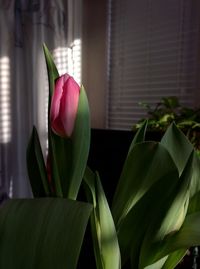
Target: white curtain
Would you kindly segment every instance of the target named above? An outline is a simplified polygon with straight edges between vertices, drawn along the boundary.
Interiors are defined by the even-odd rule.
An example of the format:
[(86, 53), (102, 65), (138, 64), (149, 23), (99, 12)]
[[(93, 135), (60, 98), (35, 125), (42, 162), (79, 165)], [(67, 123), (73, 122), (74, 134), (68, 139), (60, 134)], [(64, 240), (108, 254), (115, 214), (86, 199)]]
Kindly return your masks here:
[(67, 47), (71, 41), (70, 22), (68, 9), (71, 8), (70, 1), (62, 0), (2, 0), (0, 4), (0, 108), (0, 198), (5, 193), (12, 193), (12, 197), (29, 197), (31, 194), (26, 168), (26, 150), (33, 124), (37, 126), (44, 152), (46, 145), (46, 130), (47, 88), (47, 80), (45, 62), (42, 47), (43, 41), (51, 51), (59, 47)]

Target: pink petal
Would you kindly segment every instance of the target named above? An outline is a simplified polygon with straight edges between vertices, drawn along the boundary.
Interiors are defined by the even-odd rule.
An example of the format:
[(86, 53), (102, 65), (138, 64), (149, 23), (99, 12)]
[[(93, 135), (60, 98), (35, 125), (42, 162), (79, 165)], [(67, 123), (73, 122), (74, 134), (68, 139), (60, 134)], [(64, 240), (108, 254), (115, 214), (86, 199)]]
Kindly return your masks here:
[(59, 116), (52, 121), (51, 122), (51, 127), (56, 134), (62, 137), (65, 137), (66, 136), (65, 131), (63, 125)]
[(72, 77), (69, 77), (66, 81), (63, 87), (63, 93), (61, 99), (60, 106), (60, 110), (59, 112), (63, 127), (67, 136), (70, 137), (73, 131), (76, 117), (77, 112), (78, 108), (78, 104), (80, 91), (80, 87), (79, 86)]
[(63, 87), (66, 82), (69, 78), (69, 76), (70, 75), (66, 74), (64, 75), (63, 75), (56, 80), (55, 87), (52, 98), (51, 102), (50, 115), (50, 119), (52, 123), (59, 115), (60, 105), (60, 103), (63, 91)]

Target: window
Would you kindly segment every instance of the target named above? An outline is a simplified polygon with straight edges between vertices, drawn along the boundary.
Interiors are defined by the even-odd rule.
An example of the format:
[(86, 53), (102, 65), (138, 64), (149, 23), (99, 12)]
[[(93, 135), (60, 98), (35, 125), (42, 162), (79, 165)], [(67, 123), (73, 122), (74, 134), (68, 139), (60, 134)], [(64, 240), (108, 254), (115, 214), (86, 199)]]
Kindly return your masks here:
[(107, 119), (107, 127), (115, 129), (130, 129), (134, 123), (145, 116), (145, 112), (138, 103), (143, 102), (153, 105), (159, 101), (161, 97), (170, 96), (177, 96), (183, 105), (192, 106), (198, 105), (198, 100), (197, 95), (199, 88), (199, 83), (200, 61), (199, 57), (200, 43), (200, 5), (197, 0), (192, 1), (184, 0), (167, 0), (163, 1), (157, 0), (126, 0), (122, 1), (118, 0), (114, 0), (110, 2), (110, 35), (109, 40), (110, 44), (109, 77), (109, 87)]
[(1, 58), (0, 59), (0, 144), (4, 144), (10, 142), (11, 140), (11, 118), (10, 89), (10, 65), (9, 58), (5, 56)]
[(75, 39), (77, 40), (74, 40), (70, 47), (60, 47), (56, 48), (53, 52), (53, 57), (58, 70), (60, 75), (61, 75), (67, 72), (68, 73), (72, 76), (73, 76), (79, 85), (81, 84), (81, 40), (79, 39)]

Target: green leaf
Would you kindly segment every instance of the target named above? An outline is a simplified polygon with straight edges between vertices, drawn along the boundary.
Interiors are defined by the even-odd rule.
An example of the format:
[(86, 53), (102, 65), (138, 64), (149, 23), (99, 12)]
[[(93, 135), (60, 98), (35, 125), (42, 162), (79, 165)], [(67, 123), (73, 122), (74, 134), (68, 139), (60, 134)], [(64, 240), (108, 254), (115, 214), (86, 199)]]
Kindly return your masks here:
[(38, 135), (37, 131), (35, 127), (33, 127), (32, 134), (28, 144), (26, 156), (27, 162), (27, 167), (29, 178), (31, 184), (32, 190), (34, 197), (39, 197), (50, 196), (50, 188), (48, 182), (47, 174), (45, 165)]
[(136, 133), (131, 144), (129, 148), (129, 153), (131, 152), (133, 147), (134, 147), (135, 144), (145, 141), (145, 137), (146, 131), (148, 125), (148, 121), (146, 119), (142, 124), (140, 128)]
[(173, 253), (174, 251), (183, 249), (187, 249), (192, 246), (195, 246), (200, 245), (200, 231), (199, 226), (200, 228), (200, 212), (196, 212), (186, 216), (185, 220), (180, 230), (176, 233), (172, 234), (165, 238), (165, 248), (162, 248), (161, 251), (160, 256), (165, 256), (169, 254), (169, 253)]
[(179, 101), (177, 97), (175, 96), (172, 96), (168, 97), (163, 97), (162, 99), (163, 103), (166, 107), (171, 109), (176, 108), (180, 106), (179, 103)]
[(65, 199), (53, 198), (43, 198), (39, 199), (29, 199), (10, 200), (0, 207), (0, 268), (13, 269), (20, 269), (24, 268), (29, 269), (45, 269), (43, 268), (53, 269), (57, 268), (62, 269), (68, 268), (72, 269), (76, 268), (81, 246), (89, 216), (91, 212), (92, 206), (88, 204)]
[(186, 249), (182, 249), (180, 250), (175, 251), (172, 253), (170, 253), (168, 257), (167, 258), (167, 259), (162, 267), (162, 269), (174, 269), (179, 262), (180, 262), (187, 252), (187, 250)]
[(49, 103), (51, 103), (51, 98), (53, 94), (54, 89), (55, 81), (59, 76), (59, 74), (50, 52), (46, 46), (47, 45), (43, 44), (43, 48), (46, 61), (48, 75), (49, 85)]
[[(167, 255), (166, 257), (164, 257), (161, 259), (157, 261), (153, 264), (149, 265), (145, 267), (144, 268), (145, 269), (159, 269), (163, 268), (163, 266), (165, 263), (167, 259)], [(142, 267), (140, 268), (144, 269), (142, 268), (144, 267)]]
[(168, 249), (170, 249), (168, 251), (172, 249), (179, 249), (184, 247), (188, 249), (189, 247), (194, 246), (200, 245), (200, 228), (199, 230), (200, 224), (200, 212), (196, 212), (187, 216), (181, 229), (175, 234), (171, 236), (172, 237), (167, 240)]
[(118, 236), (121, 252), (122, 257), (122, 261), (125, 262), (130, 255), (131, 257), (132, 268), (139, 268), (139, 262), (141, 246), (146, 232), (149, 226), (150, 221), (154, 218), (161, 218), (160, 214), (166, 211), (167, 205), (163, 208), (162, 206), (166, 200), (170, 204), (172, 198), (172, 194), (179, 179), (178, 176), (178, 172), (175, 168), (174, 170), (170, 170), (161, 176), (161, 178), (154, 182), (145, 193), (131, 209), (122, 222), (119, 228), (118, 232)]
[(63, 197), (68, 198), (73, 198), (68, 196), (69, 190), (69, 186), (71, 181), (70, 179), (72, 175), (72, 163), (73, 159), (72, 152), (72, 147), (73, 147), (71, 139), (59, 137), (59, 136), (53, 133), (51, 133), (52, 138), (53, 136), (54, 148), (53, 153), (55, 158), (59, 175), (60, 182), (60, 186), (62, 190)]
[(193, 154), (192, 171), (192, 175), (190, 187), (190, 199), (188, 211), (188, 214), (193, 213), (197, 211), (200, 211), (200, 174), (200, 160), (196, 152), (193, 153)]
[(87, 198), (89, 202), (93, 204), (93, 211), (90, 217), (91, 229), (93, 242), (93, 246), (95, 257), (97, 269), (103, 269), (103, 262), (100, 251), (101, 242), (100, 241), (100, 231), (98, 218), (97, 211), (97, 205), (95, 189), (95, 184), (96, 176), (87, 166), (84, 176), (84, 185)]
[(84, 176), (86, 191), (88, 200), (92, 202), (94, 206), (93, 212), (91, 216), (91, 225), (93, 240), (96, 261), (97, 269), (121, 269), (121, 264), (120, 251), (115, 227), (111, 212), (105, 195), (99, 178), (98, 174), (94, 174), (88, 167)]
[[(165, 246), (163, 239), (170, 234), (178, 231), (181, 227), (184, 221), (187, 212), (190, 193), (189, 188), (192, 179), (193, 173), (193, 153), (192, 153), (182, 174), (180, 179), (177, 182), (176, 186), (173, 191), (170, 198), (168, 196), (160, 205), (160, 209), (157, 213), (155, 218), (154, 218), (149, 222), (149, 226), (145, 236), (141, 250), (141, 255), (140, 259), (141, 267), (142, 268), (150, 264), (155, 262), (164, 257), (159, 254)], [(161, 190), (161, 195), (165, 196), (166, 189), (163, 193)]]
[(74, 130), (72, 136), (72, 155), (71, 172), (71, 176), (69, 180), (69, 187), (67, 197), (72, 199), (76, 199), (85, 170), (87, 163), (90, 145), (90, 120), (89, 107), (87, 97), (84, 89), (82, 85), (80, 93), (78, 109)]
[(179, 171), (179, 174), (181, 174), (193, 149), (192, 145), (184, 134), (178, 129), (174, 123), (172, 123), (165, 133), (161, 141), (161, 143), (169, 152), (177, 167)]
[[(187, 213), (188, 214), (194, 213), (200, 211), (200, 185), (199, 181), (200, 175), (200, 161), (195, 151), (193, 154), (193, 155), (191, 171), (191, 176), (190, 189), (189, 187), (190, 193), (190, 198), (189, 205)], [(180, 249), (182, 250), (177, 250), (174, 252), (169, 254), (168, 258), (163, 267), (161, 268), (164, 269), (173, 269), (184, 256), (186, 254), (187, 250), (188, 249)]]
[(160, 144), (156, 142), (143, 142), (134, 146), (129, 154), (127, 159), (124, 165), (120, 179), (118, 183), (116, 191), (114, 196), (112, 208), (113, 217), (118, 229), (120, 223), (130, 210), (136, 203), (149, 189), (155, 182), (171, 172), (177, 170), (175, 165), (166, 149)]
[(49, 127), (49, 151), (48, 156), (50, 161), (51, 179), (54, 191), (54, 195), (57, 197), (63, 197), (63, 193), (62, 191), (60, 174), (59, 167), (59, 158), (63, 158), (64, 159), (63, 151), (60, 151), (59, 153), (59, 149), (63, 147), (64, 142), (63, 139), (55, 135)]
[(57, 161), (58, 156), (56, 153), (56, 149), (61, 147), (63, 143), (61, 137), (60, 139), (56, 137), (51, 128), (50, 121), (50, 111), (51, 99), (53, 94), (55, 83), (55, 81), (59, 76), (57, 69), (55, 65), (52, 57), (51, 54), (45, 44), (43, 46), (46, 63), (47, 67), (49, 84), (49, 94), (48, 115), (48, 131), (49, 151), (49, 155), (51, 170), (51, 178), (54, 190), (55, 190), (55, 195), (59, 197), (63, 197), (63, 195), (60, 183), (60, 177), (59, 173), (58, 160)]

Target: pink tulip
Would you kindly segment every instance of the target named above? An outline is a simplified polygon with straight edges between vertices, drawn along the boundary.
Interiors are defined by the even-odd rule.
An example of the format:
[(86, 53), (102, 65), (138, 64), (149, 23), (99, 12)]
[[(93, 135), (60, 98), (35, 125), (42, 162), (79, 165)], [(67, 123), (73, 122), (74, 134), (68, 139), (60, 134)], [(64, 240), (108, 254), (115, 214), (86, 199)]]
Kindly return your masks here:
[(80, 88), (79, 86), (72, 77), (67, 74), (64, 74), (56, 80), (54, 92), (52, 98), (50, 112), (50, 118), (51, 126), (54, 132), (58, 135), (62, 137), (69, 137), (71, 136), (73, 131), (77, 113), (79, 100)]

